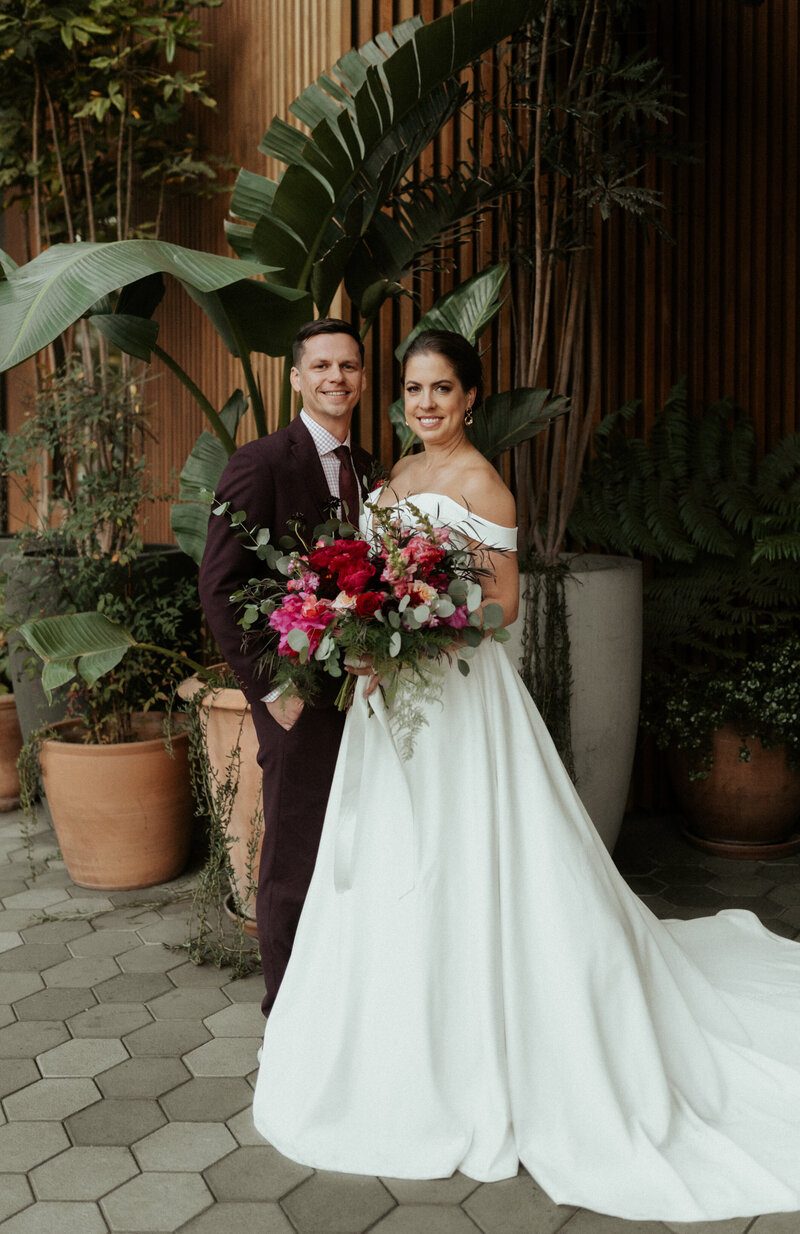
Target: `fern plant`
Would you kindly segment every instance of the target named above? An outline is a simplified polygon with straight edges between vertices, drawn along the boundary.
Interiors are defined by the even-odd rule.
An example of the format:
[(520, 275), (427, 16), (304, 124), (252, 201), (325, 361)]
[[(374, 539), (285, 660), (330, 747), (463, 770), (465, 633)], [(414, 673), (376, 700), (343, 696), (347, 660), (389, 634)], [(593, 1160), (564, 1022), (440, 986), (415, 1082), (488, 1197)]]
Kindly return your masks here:
[[(800, 719), (789, 706), (778, 728), (766, 700), (781, 665), (797, 665), (796, 636), (800, 621), (800, 433), (787, 436), (765, 457), (758, 459), (753, 424), (747, 413), (727, 398), (711, 406), (698, 418), (689, 414), (685, 381), (674, 387), (646, 439), (626, 435), (625, 427), (637, 408), (631, 403), (605, 417), (594, 436), (595, 455), (586, 473), (569, 529), (578, 543), (653, 558), (652, 578), (645, 585), (645, 687), (642, 721), (662, 746), (674, 740), (679, 748), (703, 751), (698, 769), (707, 770), (706, 733), (726, 720), (738, 724), (743, 739), (757, 737), (772, 745), (777, 735), (791, 744), (800, 729)], [(744, 691), (754, 664), (766, 664), (760, 689)]]

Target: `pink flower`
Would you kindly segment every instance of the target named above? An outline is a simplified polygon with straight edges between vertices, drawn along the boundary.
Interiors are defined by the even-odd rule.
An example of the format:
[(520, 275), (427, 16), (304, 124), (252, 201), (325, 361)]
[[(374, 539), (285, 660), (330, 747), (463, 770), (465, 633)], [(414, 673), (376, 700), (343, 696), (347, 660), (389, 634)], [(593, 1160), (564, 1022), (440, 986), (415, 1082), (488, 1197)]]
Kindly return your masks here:
[(445, 554), (445, 550), (425, 536), (414, 536), (402, 550), (403, 556), (414, 562), (424, 576), (437, 564), (441, 561)]
[(269, 625), (280, 634), (277, 653), (297, 660), (298, 654), (288, 644), (288, 635), (294, 629), (304, 630), (309, 640), (309, 655), (315, 651), (326, 628), (335, 620), (337, 615), (329, 601), (316, 599), (313, 595), (292, 593), (286, 596), (279, 607), (270, 616)]
[(462, 629), (468, 624), (469, 618), (469, 611), (466, 605), (456, 606), (455, 612), (449, 617), (439, 619), (441, 623), (454, 629)]

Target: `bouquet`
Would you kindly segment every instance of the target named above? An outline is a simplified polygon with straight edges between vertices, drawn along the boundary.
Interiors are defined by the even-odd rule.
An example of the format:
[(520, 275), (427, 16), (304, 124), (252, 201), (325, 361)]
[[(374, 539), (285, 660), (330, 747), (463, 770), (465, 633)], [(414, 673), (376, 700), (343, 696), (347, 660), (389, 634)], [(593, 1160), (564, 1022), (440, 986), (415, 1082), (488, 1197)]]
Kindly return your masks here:
[[(408, 502), (400, 519), (396, 509), (368, 503), (373, 529), (371, 540), (360, 538), (351, 525), (332, 522), (315, 531), (313, 542), (283, 553), (271, 544), (267, 529), (243, 532), (251, 547), (281, 577), (252, 580), (231, 598), (241, 606), (240, 625), (267, 635), (268, 648), (261, 662), (270, 672), (272, 687), (287, 690), (309, 702), (318, 691), (323, 675), (343, 680), (336, 704), (344, 710), (351, 701), (356, 679), (346, 668), (367, 666), (378, 676), (385, 701), (392, 704), (392, 727), (406, 757), (411, 755), (415, 734), (425, 722), (423, 703), (439, 696), (443, 685), (441, 657), (455, 655), (460, 673), (469, 674), (469, 661), (486, 635), (503, 642), (509, 637), (501, 627), (503, 615), (500, 605), (488, 604), (478, 613), (483, 598), (479, 579), (489, 572), (477, 566), (472, 554), (451, 544), (451, 528), (439, 526)], [(245, 517), (241, 510), (231, 518), (242, 525)]]

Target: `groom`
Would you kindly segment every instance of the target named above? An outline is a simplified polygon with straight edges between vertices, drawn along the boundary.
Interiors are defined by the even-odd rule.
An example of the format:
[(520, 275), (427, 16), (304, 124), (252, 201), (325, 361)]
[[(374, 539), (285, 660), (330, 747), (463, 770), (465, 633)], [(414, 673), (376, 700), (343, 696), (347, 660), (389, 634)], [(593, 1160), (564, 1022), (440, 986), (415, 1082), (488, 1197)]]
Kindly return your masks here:
[[(258, 648), (242, 649), (243, 631), (229, 596), (257, 572), (260, 562), (242, 544), (228, 518), (211, 518), (199, 579), (200, 598), (213, 635), (249, 701), (259, 741), (258, 761), (262, 769), (265, 827), (256, 900), (257, 929), (266, 989), (262, 1009), (269, 1014), (288, 962), (296, 928), (312, 874), (344, 721), (334, 704), (335, 686), (310, 707), (271, 690), (269, 680), (258, 673)], [(247, 513), (246, 525), (268, 528), (276, 545), (298, 520), (309, 534), (333, 513), (357, 521), (363, 479), (373, 460), (357, 446), (350, 451), (351, 418), (366, 384), (363, 344), (355, 328), (343, 320), (325, 317), (303, 325), (293, 344), (292, 388), (303, 398), (301, 414), (287, 427), (236, 449), (222, 475), (215, 498)]]

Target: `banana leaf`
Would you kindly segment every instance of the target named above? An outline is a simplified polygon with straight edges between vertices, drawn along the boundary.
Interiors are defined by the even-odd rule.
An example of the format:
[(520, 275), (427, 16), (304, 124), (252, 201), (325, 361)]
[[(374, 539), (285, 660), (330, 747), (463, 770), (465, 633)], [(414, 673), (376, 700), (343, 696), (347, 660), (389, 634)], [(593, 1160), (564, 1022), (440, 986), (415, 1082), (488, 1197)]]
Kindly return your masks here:
[(83, 613), (41, 618), (24, 623), (19, 632), (26, 643), (44, 662), (42, 683), (50, 701), (54, 689), (72, 679), (78, 672), (89, 685), (116, 666), (130, 648), (138, 644), (129, 631), (98, 612)]
[[(170, 273), (188, 290), (209, 293), (252, 276), (271, 272), (272, 267), (209, 254), (160, 241), (130, 240), (102, 244), (86, 242), (54, 245), (0, 282), (0, 372), (20, 363), (47, 345), (109, 293), (154, 273)], [(281, 298), (279, 314), (287, 310)]]
[[(218, 436), (205, 429), (199, 436), (180, 474), (179, 500), (171, 508), (170, 521), (178, 546), (199, 565), (205, 547), (211, 500), (229, 456)], [(220, 417), (231, 435), (235, 437), (239, 421), (247, 409), (247, 400), (242, 391), (236, 390), (220, 413)]]
[(524, 387), (512, 391), (495, 394), (487, 398), (481, 407), (474, 409), (474, 424), (467, 431), (467, 436), (472, 443), (490, 461), (517, 445), (533, 437), (545, 428), (553, 418), (566, 413), (567, 401), (562, 395), (551, 399), (549, 390)]

